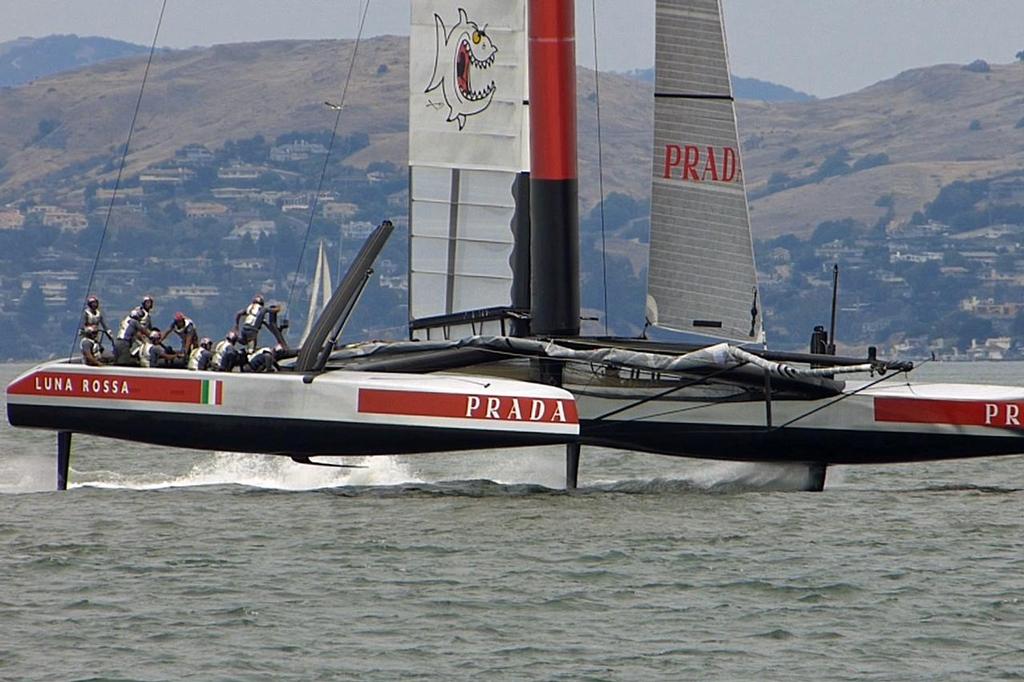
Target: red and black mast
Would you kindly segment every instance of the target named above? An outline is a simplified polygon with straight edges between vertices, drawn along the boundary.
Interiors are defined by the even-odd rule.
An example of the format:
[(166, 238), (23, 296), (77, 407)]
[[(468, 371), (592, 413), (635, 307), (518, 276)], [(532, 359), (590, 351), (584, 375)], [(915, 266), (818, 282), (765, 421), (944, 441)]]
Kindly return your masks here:
[(529, 48), (530, 151), (531, 297), (532, 334), (540, 336), (574, 336), (580, 333), (578, 190), (576, 127), (576, 77), (574, 19), (574, 0), (529, 0), (528, 30)]

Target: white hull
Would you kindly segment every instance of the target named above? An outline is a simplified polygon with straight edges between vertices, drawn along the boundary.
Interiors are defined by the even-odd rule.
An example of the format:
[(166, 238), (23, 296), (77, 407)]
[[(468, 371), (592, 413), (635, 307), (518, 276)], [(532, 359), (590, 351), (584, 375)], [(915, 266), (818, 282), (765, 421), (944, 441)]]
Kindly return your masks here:
[(38, 366), (16, 379), (7, 389), (8, 414), (11, 424), (77, 432), (186, 447), (294, 455), (389, 454), (567, 442), (578, 437), (579, 427), (574, 397), (560, 388), (507, 379), (453, 375), (414, 375), (372, 372), (330, 372), (309, 377), (289, 372), (266, 374), (190, 372), (182, 370), (87, 366), (56, 362)]
[(221, 449), (297, 456), (396, 454), (576, 442), (671, 455), (743, 461), (794, 461), (825, 464), (879, 463), (1023, 453), (1024, 388), (952, 384), (848, 385), (842, 394), (825, 398), (772, 400), (710, 398), (691, 395), (657, 396), (657, 390), (567, 385), (568, 390), (520, 380), (468, 374), (409, 374), (333, 370), (310, 378), (290, 372), (271, 374), (201, 373), (164, 369), (96, 368), (56, 361), (28, 371), (8, 386), (8, 415), (12, 424), (204, 449)]

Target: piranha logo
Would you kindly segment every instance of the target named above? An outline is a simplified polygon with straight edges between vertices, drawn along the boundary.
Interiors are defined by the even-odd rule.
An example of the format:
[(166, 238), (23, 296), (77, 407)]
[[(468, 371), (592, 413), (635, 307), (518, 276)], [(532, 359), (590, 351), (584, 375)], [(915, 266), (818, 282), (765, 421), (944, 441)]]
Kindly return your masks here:
[(487, 77), (483, 72), (493, 65), (498, 49), (482, 27), (469, 19), (464, 9), (459, 8), (459, 22), (448, 31), (441, 17), (435, 13), (436, 46), (435, 65), (431, 80), (424, 92), (428, 93), (440, 88), (448, 109), (447, 122), (457, 122), (460, 130), (464, 128), (467, 117), (482, 112), (491, 104), (496, 88), (493, 80), (482, 87), (474, 85)]

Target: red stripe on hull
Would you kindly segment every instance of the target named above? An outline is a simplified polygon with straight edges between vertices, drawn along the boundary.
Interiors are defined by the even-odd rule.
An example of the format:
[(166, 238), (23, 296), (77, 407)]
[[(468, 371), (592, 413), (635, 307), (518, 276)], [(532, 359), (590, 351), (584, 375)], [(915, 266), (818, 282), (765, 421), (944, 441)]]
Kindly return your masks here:
[(202, 381), (192, 379), (144, 377), (108, 374), (89, 376), (83, 374), (43, 371), (34, 373), (9, 386), (7, 391), (9, 395), (85, 398), (198, 404), (202, 402)]
[(937, 400), (906, 398), (875, 397), (874, 402), (875, 422), (895, 422), (925, 424), (941, 424), (971, 426), (987, 426), (997, 428), (1021, 429), (1024, 416), (1024, 402), (1010, 401)]
[(578, 417), (575, 401), (565, 400), (510, 396), (496, 396), (371, 389), (359, 389), (358, 409), (360, 413), (383, 414), (401, 416), (419, 416), (529, 423), (578, 424)]

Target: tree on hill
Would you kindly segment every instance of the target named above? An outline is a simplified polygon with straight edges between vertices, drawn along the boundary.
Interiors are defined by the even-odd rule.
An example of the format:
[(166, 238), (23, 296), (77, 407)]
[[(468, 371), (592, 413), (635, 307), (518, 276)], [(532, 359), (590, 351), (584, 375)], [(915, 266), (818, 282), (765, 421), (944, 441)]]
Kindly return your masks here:
[(1017, 60), (1022, 62), (1023, 64), (1024, 62), (1024, 50), (1020, 50), (1022, 51), (1017, 52), (1015, 56)]
[(826, 221), (819, 224), (815, 229), (810, 240), (812, 244), (818, 245), (836, 241), (842, 241), (850, 239), (854, 237), (857, 231), (857, 222), (851, 218), (846, 218), (841, 220)]

